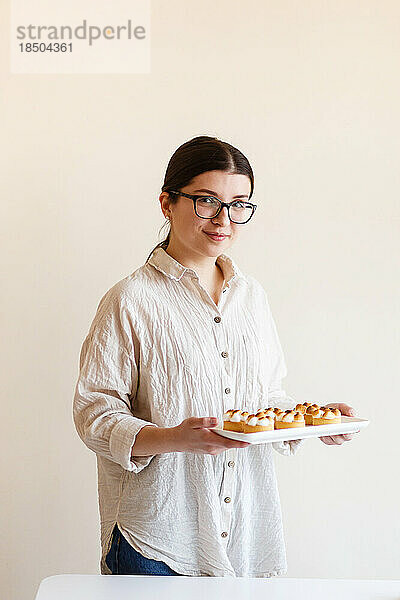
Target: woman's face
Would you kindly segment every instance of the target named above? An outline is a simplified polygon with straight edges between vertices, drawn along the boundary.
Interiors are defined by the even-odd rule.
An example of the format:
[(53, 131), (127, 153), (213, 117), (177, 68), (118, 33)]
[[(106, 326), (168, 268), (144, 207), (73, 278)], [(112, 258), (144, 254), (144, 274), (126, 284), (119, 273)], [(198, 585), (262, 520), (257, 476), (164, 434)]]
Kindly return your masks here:
[[(218, 215), (212, 219), (205, 219), (197, 216), (194, 211), (193, 200), (180, 195), (175, 205), (171, 204), (167, 193), (163, 192), (160, 196), (161, 207), (165, 217), (170, 218), (171, 226), (170, 246), (181, 252), (186, 251), (190, 254), (196, 253), (205, 256), (216, 257), (230, 248), (246, 224), (236, 224), (231, 222), (225, 206)], [(251, 183), (248, 175), (227, 173), (223, 171), (215, 170), (203, 173), (193, 178), (190, 183), (179, 191), (195, 195), (212, 195), (224, 202), (230, 203), (236, 199), (248, 200), (251, 188)], [(226, 236), (222, 241), (211, 238), (207, 233), (214, 233), (223, 234)]]

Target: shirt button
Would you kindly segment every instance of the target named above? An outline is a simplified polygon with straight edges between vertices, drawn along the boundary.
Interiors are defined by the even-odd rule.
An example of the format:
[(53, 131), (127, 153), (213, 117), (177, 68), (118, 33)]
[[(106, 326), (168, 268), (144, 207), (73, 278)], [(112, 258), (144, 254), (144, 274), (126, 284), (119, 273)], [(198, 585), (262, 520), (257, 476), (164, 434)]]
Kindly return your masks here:
[(225, 388), (225, 393), (228, 394), (232, 391), (231, 390), (230, 388)]
[(227, 497), (223, 500), (227, 503), (231, 502), (231, 498), (229, 497)]
[(229, 461), (228, 464), (229, 467), (234, 467), (235, 463), (234, 461)]
[(220, 323), (221, 321), (221, 317), (217, 316), (213, 318), (215, 319), (214, 320), (216, 323)]
[(221, 355), (223, 358), (227, 358), (228, 356), (228, 352), (224, 351), (221, 353)]
[(228, 536), (228, 533), (224, 531), (224, 532), (221, 533), (221, 537), (223, 537), (224, 538)]

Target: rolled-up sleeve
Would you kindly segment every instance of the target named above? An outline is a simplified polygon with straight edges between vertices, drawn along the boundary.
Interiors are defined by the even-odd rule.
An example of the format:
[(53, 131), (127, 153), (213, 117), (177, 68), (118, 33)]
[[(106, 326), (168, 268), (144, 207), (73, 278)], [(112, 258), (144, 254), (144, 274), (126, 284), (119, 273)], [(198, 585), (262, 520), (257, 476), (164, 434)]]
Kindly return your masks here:
[(134, 416), (131, 409), (131, 398), (135, 398), (138, 380), (138, 371), (135, 353), (135, 346), (132, 334), (132, 320), (120, 295), (112, 288), (101, 300), (87, 336), (81, 348), (78, 379), (76, 384), (73, 405), (73, 418), (78, 435), (90, 450), (120, 465), (128, 471), (139, 472), (149, 464), (154, 455), (131, 458), (132, 448), (138, 433), (145, 426), (158, 426), (153, 423)]
[[(287, 374), (287, 369), (282, 349), (275, 322), (270, 309), (266, 292), (265, 299), (267, 311), (268, 329), (271, 352), (270, 353), (271, 360), (270, 369), (270, 381), (268, 391), (269, 404), (282, 409), (282, 410), (291, 409), (297, 404), (296, 400), (288, 396), (282, 386), (282, 380)], [(305, 439), (285, 441), (271, 443), (273, 447), (279, 454), (286, 455), (295, 455), (298, 451), (300, 447), (305, 441)]]

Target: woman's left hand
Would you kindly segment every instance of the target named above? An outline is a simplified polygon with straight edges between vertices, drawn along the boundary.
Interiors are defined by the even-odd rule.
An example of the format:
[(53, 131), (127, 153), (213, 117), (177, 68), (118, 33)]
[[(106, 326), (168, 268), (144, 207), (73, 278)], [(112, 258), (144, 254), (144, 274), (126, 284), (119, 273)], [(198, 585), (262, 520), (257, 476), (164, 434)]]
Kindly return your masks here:
[[(328, 445), (340, 445), (346, 441), (350, 441), (354, 436), (354, 434), (342, 434), (338, 435), (326, 436), (318, 438), (323, 442)], [(355, 410), (350, 406), (346, 404), (342, 403), (332, 403), (324, 405), (327, 408), (338, 408), (343, 416), (355, 416)]]

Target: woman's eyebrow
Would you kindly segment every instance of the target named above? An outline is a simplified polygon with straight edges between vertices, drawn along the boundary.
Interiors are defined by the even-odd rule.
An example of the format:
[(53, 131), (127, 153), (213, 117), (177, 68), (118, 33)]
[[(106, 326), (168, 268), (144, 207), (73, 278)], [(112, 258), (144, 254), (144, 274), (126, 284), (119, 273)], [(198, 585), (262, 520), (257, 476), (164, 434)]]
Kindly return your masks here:
[[(205, 189), (197, 189), (199, 190), (194, 190), (194, 192), (203, 192), (208, 193), (214, 196), (218, 197), (218, 194), (215, 192), (211, 190)], [(249, 196), (247, 195), (236, 195), (232, 197), (235, 198), (246, 198)]]

